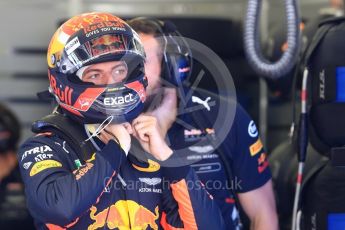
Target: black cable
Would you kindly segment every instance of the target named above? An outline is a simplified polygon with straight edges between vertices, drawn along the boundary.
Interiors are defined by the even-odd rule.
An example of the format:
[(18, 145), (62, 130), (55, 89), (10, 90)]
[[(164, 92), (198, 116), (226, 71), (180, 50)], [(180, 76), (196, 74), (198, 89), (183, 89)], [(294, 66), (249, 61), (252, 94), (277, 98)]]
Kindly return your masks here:
[[(292, 108), (292, 121), (291, 125), (295, 126), (293, 128), (297, 127), (296, 126), (296, 112), (297, 90), (297, 81), (300, 71), (300, 59), (299, 59), (296, 66), (293, 77), (292, 88), (291, 96)], [(293, 133), (290, 133), (291, 136), (290, 137), (292, 140), (294, 131)]]

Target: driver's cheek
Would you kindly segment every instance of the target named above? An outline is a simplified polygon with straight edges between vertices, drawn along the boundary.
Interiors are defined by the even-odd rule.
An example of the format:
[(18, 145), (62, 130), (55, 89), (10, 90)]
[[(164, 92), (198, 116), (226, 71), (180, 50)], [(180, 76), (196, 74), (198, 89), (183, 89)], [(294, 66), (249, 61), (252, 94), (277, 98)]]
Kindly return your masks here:
[(120, 83), (121, 82), (124, 81), (126, 78), (127, 77), (127, 73), (125, 73), (121, 74), (118, 78)]

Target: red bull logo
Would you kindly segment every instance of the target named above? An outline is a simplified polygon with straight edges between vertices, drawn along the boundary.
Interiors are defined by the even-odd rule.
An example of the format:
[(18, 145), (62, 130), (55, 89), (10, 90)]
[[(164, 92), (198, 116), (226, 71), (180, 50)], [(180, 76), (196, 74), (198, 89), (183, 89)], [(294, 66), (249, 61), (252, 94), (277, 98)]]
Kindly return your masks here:
[(267, 156), (266, 153), (262, 153), (258, 159), (258, 172), (261, 173), (265, 170), (268, 166)]
[(259, 165), (263, 164), (266, 160), (266, 153), (262, 153), (258, 159), (258, 163)]
[(134, 226), (133, 224), (134, 229), (147, 229), (148, 226), (155, 230), (158, 230), (158, 227), (155, 221), (159, 218), (158, 205), (155, 209), (155, 214), (154, 214), (150, 211), (144, 207), (140, 205), (136, 211), (135, 213), (134, 220)]
[(118, 20), (116, 21), (112, 21), (98, 22), (100, 23), (90, 25), (83, 28), (85, 34), (86, 34), (93, 31), (107, 27), (116, 27), (123, 28), (125, 27), (123, 21)]
[[(86, 32), (99, 28), (110, 25), (103, 25), (106, 23), (111, 23), (111, 26), (115, 25), (119, 27), (123, 27), (124, 21), (117, 17), (110, 14), (104, 13), (87, 13), (89, 14), (84, 14), (76, 16), (72, 18), (64, 24), (63, 24), (62, 28), (61, 28), (63, 32), (69, 35), (70, 35), (79, 30), (82, 29)], [(91, 26), (95, 23), (94, 27)]]
[(71, 105), (72, 102), (71, 101), (72, 97), (73, 89), (69, 87), (68, 86), (64, 88), (60, 88), (57, 86), (57, 82), (54, 76), (50, 74), (49, 73), (50, 86), (51, 88), (57, 96), (59, 98), (60, 102), (70, 105)]
[(159, 217), (159, 210), (158, 205), (155, 209), (155, 214), (143, 206), (131, 200), (119, 200), (114, 204), (107, 208), (97, 213), (97, 207), (92, 206), (90, 210), (90, 218), (95, 222), (87, 228), (90, 230), (97, 229), (106, 226), (110, 229), (129, 230), (129, 229), (136, 230), (144, 230), (149, 227), (155, 230), (158, 230), (158, 226), (156, 223)]
[(103, 29), (110, 28), (114, 31), (119, 30), (125, 30), (125, 22), (121, 19), (117, 17), (107, 13), (88, 13), (73, 17), (63, 24), (56, 32), (53, 36), (49, 45), (47, 55), (47, 62), (50, 68), (54, 68), (57, 62), (60, 60), (62, 52), (66, 43), (71, 35), (80, 30), (82, 30), (90, 36), (98, 33)]

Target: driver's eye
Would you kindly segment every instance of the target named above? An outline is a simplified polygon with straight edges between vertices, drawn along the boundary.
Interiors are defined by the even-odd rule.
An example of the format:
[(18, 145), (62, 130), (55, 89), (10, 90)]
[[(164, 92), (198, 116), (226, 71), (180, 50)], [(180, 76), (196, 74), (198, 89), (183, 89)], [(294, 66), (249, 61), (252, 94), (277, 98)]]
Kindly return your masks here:
[(118, 75), (123, 74), (125, 74), (127, 71), (127, 69), (123, 67), (119, 68), (116, 68), (113, 72)]
[(96, 79), (100, 78), (100, 74), (96, 73), (92, 73), (90, 74), (89, 74), (85, 76), (85, 80), (92, 79)]
[(125, 78), (127, 74), (128, 70), (126, 65), (120, 65), (113, 69), (112, 73), (113, 75), (113, 77), (117, 77), (118, 80), (119, 78), (120, 75), (120, 80), (124, 80), (122, 79)]

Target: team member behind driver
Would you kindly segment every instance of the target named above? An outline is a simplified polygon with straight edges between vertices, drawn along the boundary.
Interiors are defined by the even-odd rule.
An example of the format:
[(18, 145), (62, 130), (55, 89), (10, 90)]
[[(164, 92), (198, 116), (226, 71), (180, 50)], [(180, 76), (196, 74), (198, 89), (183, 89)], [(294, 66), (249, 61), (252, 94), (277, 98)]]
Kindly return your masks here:
[(18, 149), (18, 144), (20, 137), (21, 126), (16, 116), (8, 107), (3, 104), (0, 104), (0, 214), (1, 212), (0, 221), (0, 225), (2, 229), (17, 229), (25, 225), (27, 230), (34, 228), (32, 219), (27, 210), (24, 199), (25, 198), (23, 182), (22, 182), (16, 157), (16, 153)]
[(3, 195), (2, 191), (8, 183), (6, 181), (10, 178), (12, 178), (8, 181), (12, 181), (20, 182), (20, 178), (16, 176), (17, 172), (16, 168), (17, 168), (16, 152), (20, 135), (20, 125), (18, 120), (14, 114), (4, 105), (0, 104), (0, 183), (1, 187), (0, 194)]
[[(145, 90), (147, 83), (143, 70), (145, 55), (137, 34), (123, 21), (119, 18), (107, 13), (87, 13), (71, 18), (58, 29), (51, 40), (47, 53), (50, 85), (50, 90), (58, 103), (58, 109), (52, 114), (34, 123), (33, 128), (37, 135), (27, 140), (21, 147), (18, 157), (22, 176), (25, 183), (28, 207), (37, 224), (37, 229), (107, 229), (224, 229), (223, 220), (217, 206), (203, 188), (195, 184), (196, 176), (191, 168), (164, 168), (152, 160), (141, 162), (128, 152), (131, 146), (131, 139), (135, 139), (147, 153), (162, 161), (170, 157), (173, 153), (163, 139), (153, 116), (140, 114), (146, 97)], [(164, 182), (171, 181), (169, 186)]]
[[(192, 164), (201, 181), (206, 185), (212, 185), (221, 181), (223, 188), (219, 189), (208, 186), (207, 188), (220, 207), (228, 229), (237, 229), (241, 226), (235, 204), (235, 192), (238, 197), (239, 202), (250, 219), (252, 228), (265, 230), (278, 229), (278, 224), (270, 172), (268, 165), (266, 153), (260, 140), (259, 135), (254, 123), (242, 107), (238, 105), (233, 125), (227, 137), (221, 147), (205, 155), (206, 158), (196, 162), (192, 160), (200, 156), (201, 152), (200, 148), (190, 148), (183, 161)], [(145, 68), (147, 77), (150, 82), (147, 93), (149, 98), (160, 92), (163, 86), (171, 86), (164, 88), (164, 95), (160, 105), (151, 104), (149, 113), (153, 114), (164, 131), (168, 133), (171, 149), (179, 149), (183, 146), (190, 146), (194, 144), (189, 137), (191, 130), (181, 126), (177, 120), (187, 121), (189, 125), (197, 128), (200, 134), (204, 130), (212, 130), (212, 121), (216, 119), (218, 108), (209, 105), (211, 101), (215, 101), (216, 106), (220, 104), (214, 95), (195, 90), (191, 100), (187, 102), (186, 110), (202, 103), (204, 108), (193, 112), (182, 112), (178, 117), (178, 98), (175, 86), (179, 85), (191, 70), (191, 64), (187, 64), (186, 56), (191, 55), (183, 44), (171, 51), (180, 50), (180, 57), (176, 57), (176, 53), (163, 52), (166, 48), (178, 43), (181, 39), (173, 38), (180, 35), (171, 22), (165, 22), (154, 19), (140, 17), (128, 21), (129, 25), (138, 33), (145, 48), (146, 56)], [(232, 183), (228, 181), (230, 178), (224, 163), (220, 158), (221, 151), (226, 154), (224, 158), (230, 167)], [(176, 65), (164, 61), (174, 59), (183, 61), (175, 61)], [(226, 186), (226, 184), (233, 185), (240, 180), (240, 186)], [(212, 142), (203, 144), (203, 146), (212, 146)], [(216, 165), (221, 165), (221, 170), (217, 169)], [(221, 131), (213, 130), (217, 134)], [(192, 137), (197, 140), (198, 135)], [(175, 66), (170, 69), (166, 66)], [(172, 72), (166, 72), (167, 68)], [(170, 55), (174, 57), (165, 58)], [(215, 158), (213, 153), (217, 153)]]

